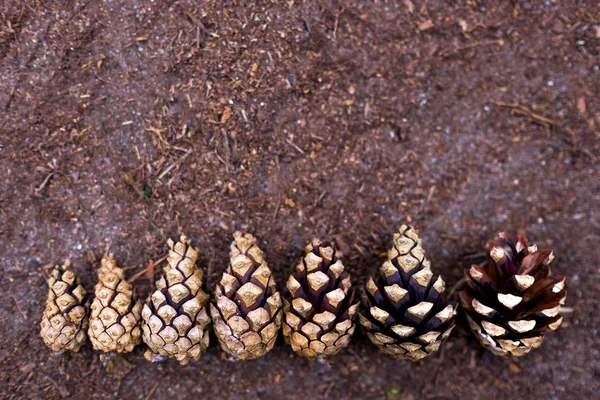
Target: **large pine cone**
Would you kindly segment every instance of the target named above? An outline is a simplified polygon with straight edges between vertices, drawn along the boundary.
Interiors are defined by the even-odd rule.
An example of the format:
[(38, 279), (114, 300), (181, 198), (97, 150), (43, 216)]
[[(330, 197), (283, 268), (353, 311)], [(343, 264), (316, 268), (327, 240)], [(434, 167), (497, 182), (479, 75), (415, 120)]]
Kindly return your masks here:
[(95, 287), (95, 297), (91, 306), (90, 324), (88, 333), (94, 349), (106, 353), (115, 351), (121, 353), (130, 352), (141, 340), (141, 330), (139, 325), (142, 305), (138, 300), (131, 284), (125, 280), (125, 271), (118, 266), (112, 254), (108, 254), (103, 257), (98, 273), (98, 281)]
[(214, 330), (223, 350), (237, 358), (244, 360), (260, 357), (272, 349), (276, 341), (282, 318), (282, 302), (271, 271), (263, 257), (263, 253), (256, 245), (253, 235), (235, 231), (230, 254), (230, 263), (215, 291), (215, 303), (210, 306), (211, 314), (214, 324)]
[(493, 241), (488, 242), (489, 251), (487, 263), (480, 266), (474, 265), (465, 273), (468, 287), (459, 294), (461, 305), (466, 314), (469, 325), (483, 346), (497, 355), (506, 355), (521, 356), (540, 346), (546, 332), (556, 330), (561, 323), (560, 309), (566, 300), (565, 277), (561, 276), (550, 277), (550, 263), (554, 257), (551, 250), (540, 250), (534, 245), (528, 247), (526, 238), (520, 235), (516, 244), (502, 233), (501, 236), (507, 247)]
[(206, 308), (210, 296), (202, 290), (203, 278), (203, 271), (196, 266), (198, 252), (190, 245), (190, 241), (186, 236), (182, 235), (176, 245), (170, 238), (167, 243), (169, 247), (168, 265), (165, 269), (163, 275), (156, 283), (157, 289), (143, 307), (142, 315), (143, 321), (143, 339), (150, 349), (150, 353), (145, 354), (150, 359), (158, 359), (165, 356), (177, 359), (182, 365), (186, 365), (190, 360), (197, 360), (209, 345), (209, 334), (207, 329), (210, 324), (210, 320)]
[(73, 351), (77, 352), (86, 339), (86, 332), (88, 325), (88, 310), (87, 293), (73, 270), (69, 268), (68, 262), (61, 266), (55, 266), (48, 280), (49, 291), (41, 322), (41, 336), (48, 347), (55, 352)]
[(376, 277), (370, 277), (365, 286), (363, 301), (368, 308), (364, 314), (359, 314), (360, 323), (365, 329), (370, 340), (385, 352), (398, 358), (416, 361), (429, 355), (438, 349), (440, 345), (450, 334), (454, 326), (455, 308), (445, 302), (442, 295), (445, 289), (445, 283), (441, 277), (434, 278), (417, 232), (413, 227), (403, 225), (393, 238), (393, 247), (388, 253), (388, 260), (382, 264)]
[(294, 351), (310, 359), (319, 358), (325, 358), (334, 355), (347, 345), (355, 329), (353, 321), (359, 303), (352, 304), (352, 298), (350, 277), (344, 271), (344, 267), (333, 246), (329, 241), (322, 242), (315, 239), (306, 248), (306, 254), (287, 281), (287, 288), (291, 296), (290, 300), (284, 299), (284, 317), (283, 330), (286, 343), (289, 343)]

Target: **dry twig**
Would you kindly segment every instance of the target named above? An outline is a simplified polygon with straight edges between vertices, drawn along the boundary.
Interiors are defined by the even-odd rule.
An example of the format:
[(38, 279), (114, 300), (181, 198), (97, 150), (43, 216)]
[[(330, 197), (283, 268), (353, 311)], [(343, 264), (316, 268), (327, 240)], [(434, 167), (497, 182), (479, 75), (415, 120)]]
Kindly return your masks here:
[(517, 103), (512, 103), (489, 99), (490, 102), (499, 106), (508, 108), (512, 109), (512, 113), (516, 115), (521, 115), (556, 128), (556, 129), (563, 130), (568, 133), (571, 137), (572, 145), (576, 145), (576, 135), (570, 128), (561, 126), (561, 124), (556, 121), (534, 112), (530, 109), (524, 106)]
[(292, 146), (295, 149), (303, 155), (305, 155), (304, 149), (303, 151), (299, 146), (298, 146), (290, 140), (288, 139), (286, 139), (286, 142)]
[(154, 275), (154, 271), (156, 266), (159, 265), (168, 258), (168, 254), (167, 256), (164, 256), (156, 261), (150, 260), (149, 261), (147, 267), (141, 271), (133, 275), (127, 282), (132, 283), (136, 280), (141, 276), (145, 275), (146, 279), (147, 279), (151, 282), (153, 281)]
[(55, 174), (55, 172), (53, 171), (48, 174), (38, 188), (35, 189), (35, 194), (38, 195), (42, 192), (47, 185), (50, 180)]
[(26, 322), (28, 319), (27, 317), (21, 309), (17, 300), (15, 296), (13, 295), (12, 297), (15, 303), (16, 307), (19, 312), (23, 317)]
[(157, 390), (159, 383), (157, 382), (152, 388), (149, 393), (146, 397), (145, 399), (148, 400), (152, 397), (156, 390)]
[(166, 175), (174, 168), (183, 161), (194, 151), (191, 147), (185, 154), (176, 161), (167, 167), (156, 179), (158, 181), (164, 177)]

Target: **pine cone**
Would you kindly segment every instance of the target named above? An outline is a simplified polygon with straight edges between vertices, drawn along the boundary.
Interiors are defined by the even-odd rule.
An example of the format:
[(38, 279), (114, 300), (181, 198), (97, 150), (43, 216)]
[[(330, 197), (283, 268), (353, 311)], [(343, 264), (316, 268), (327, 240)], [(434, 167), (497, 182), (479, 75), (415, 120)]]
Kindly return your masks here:
[(353, 321), (359, 303), (351, 305), (353, 296), (350, 292), (351, 283), (348, 274), (344, 273), (344, 267), (341, 260), (337, 256), (333, 244), (327, 241), (323, 242), (315, 239), (306, 248), (306, 254), (287, 281), (287, 288), (291, 296), (290, 300), (284, 300), (284, 317), (283, 330), (286, 343), (289, 343), (295, 352), (310, 359), (319, 358), (324, 358), (334, 355), (347, 345), (355, 329)]
[(526, 238), (520, 235), (516, 244), (502, 233), (500, 235), (507, 247), (493, 241), (488, 242), (489, 249), (487, 264), (473, 266), (465, 273), (468, 287), (459, 294), (461, 306), (465, 313), (471, 328), (482, 345), (496, 355), (506, 355), (521, 356), (540, 346), (546, 332), (556, 330), (561, 323), (560, 309), (566, 300), (565, 277), (561, 276), (550, 277), (550, 264), (554, 257), (551, 250), (538, 250), (535, 245), (528, 247)]
[(442, 295), (446, 285), (441, 277), (434, 279), (429, 260), (425, 258), (425, 252), (421, 246), (421, 241), (416, 230), (410, 226), (402, 225), (399, 232), (393, 235), (393, 248), (388, 252), (388, 260), (382, 264), (376, 277), (370, 277), (365, 286), (363, 301), (368, 308), (367, 312), (358, 314), (361, 324), (365, 329), (370, 340), (387, 353), (393, 355), (399, 359), (420, 360), (438, 349), (440, 345), (450, 334), (454, 326), (455, 308), (445, 302)]
[(206, 308), (209, 297), (202, 289), (204, 275), (202, 270), (196, 266), (198, 252), (190, 245), (190, 241), (186, 236), (182, 235), (176, 245), (170, 238), (167, 243), (169, 247), (168, 265), (165, 269), (163, 275), (156, 283), (157, 289), (151, 296), (143, 307), (142, 315), (143, 321), (143, 339), (150, 349), (145, 356), (151, 360), (166, 356), (177, 359), (182, 365), (186, 365), (190, 360), (197, 360), (209, 345), (209, 334), (207, 329), (210, 324), (210, 320)]
[(87, 293), (81, 284), (74, 271), (69, 268), (71, 263), (67, 262), (62, 266), (55, 266), (48, 281), (49, 291), (41, 322), (41, 336), (48, 347), (55, 352), (73, 351), (77, 352), (86, 339), (86, 332), (88, 325), (88, 310)]
[(94, 349), (106, 353), (115, 351), (121, 353), (130, 352), (141, 340), (141, 330), (139, 326), (142, 304), (138, 300), (131, 284), (125, 280), (125, 272), (117, 264), (112, 254), (106, 254), (101, 261), (101, 266), (98, 271), (98, 282), (95, 287), (95, 297), (91, 306), (90, 325), (88, 333)]
[(214, 330), (223, 350), (237, 358), (244, 360), (260, 357), (272, 349), (276, 341), (282, 318), (282, 302), (271, 271), (263, 257), (263, 252), (256, 245), (253, 235), (235, 231), (230, 254), (230, 263), (215, 291), (215, 304), (210, 305), (211, 314), (214, 324)]

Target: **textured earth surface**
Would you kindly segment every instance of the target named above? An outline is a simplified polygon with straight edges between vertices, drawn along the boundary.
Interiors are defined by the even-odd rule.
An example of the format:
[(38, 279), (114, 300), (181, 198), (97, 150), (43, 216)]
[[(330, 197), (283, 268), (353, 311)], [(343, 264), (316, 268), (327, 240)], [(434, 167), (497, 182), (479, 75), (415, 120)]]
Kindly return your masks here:
[[(309, 1), (5, 0), (0, 3), (0, 172), (0, 397), (20, 399), (63, 398), (175, 399), (201, 395), (210, 398), (372, 398), (376, 399), (459, 398), (591, 398), (600, 391), (599, 305), (600, 211), (600, 8), (592, 0), (504, 1)], [(211, 292), (226, 265), (232, 231), (242, 229), (255, 233), (282, 290), (291, 267), (300, 259), (305, 243), (313, 237), (333, 238), (341, 249), (355, 285), (363, 284), (390, 246), (393, 232), (406, 220), (418, 227), (433, 268), (453, 285), (471, 263), (480, 261), (485, 242), (499, 231), (527, 234), (531, 242), (555, 250), (554, 273), (567, 275), (569, 289), (565, 321), (538, 350), (518, 359), (497, 358), (483, 350), (462, 324), (437, 354), (411, 365), (378, 352), (359, 331), (348, 348), (329, 362), (312, 364), (296, 356), (280, 339), (274, 350), (259, 360), (242, 363), (228, 362), (214, 340), (206, 356), (184, 368), (174, 361), (154, 365), (143, 359), (144, 346), (104, 366), (88, 344), (75, 355), (52, 356), (38, 334), (49, 267), (69, 258), (91, 292), (100, 258), (108, 247), (132, 277), (166, 254), (166, 239), (185, 232), (199, 249)], [(139, 294), (145, 298), (162, 266), (133, 280)]]

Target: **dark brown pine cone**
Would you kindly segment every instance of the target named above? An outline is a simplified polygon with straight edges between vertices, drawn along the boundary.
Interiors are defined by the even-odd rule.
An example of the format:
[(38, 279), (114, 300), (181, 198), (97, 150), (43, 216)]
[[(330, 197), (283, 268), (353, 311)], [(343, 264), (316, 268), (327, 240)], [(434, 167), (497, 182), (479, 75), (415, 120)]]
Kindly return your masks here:
[(454, 326), (454, 307), (445, 302), (442, 295), (445, 289), (445, 283), (439, 275), (435, 280), (430, 267), (430, 263), (425, 257), (425, 252), (421, 246), (421, 241), (416, 230), (409, 226), (403, 225), (393, 238), (393, 247), (388, 253), (388, 260), (380, 266), (379, 273), (374, 277), (370, 277), (366, 284), (363, 301), (368, 311), (359, 314), (360, 321), (371, 341), (387, 353), (395, 356), (400, 359), (417, 360), (422, 359), (438, 349), (440, 345), (450, 334)]
[(306, 254), (296, 268), (287, 281), (287, 288), (292, 298), (284, 300), (284, 316), (283, 331), (286, 342), (290, 344), (294, 351), (310, 359), (331, 357), (347, 345), (355, 329), (353, 321), (359, 303), (352, 304), (352, 298), (350, 277), (344, 271), (344, 267), (337, 255), (332, 243), (315, 240), (306, 247)]
[(566, 299), (565, 276), (550, 276), (550, 264), (554, 257), (551, 250), (538, 250), (535, 245), (528, 246), (525, 236), (519, 236), (516, 244), (502, 233), (500, 235), (506, 246), (493, 241), (488, 242), (489, 251), (487, 263), (479, 266), (475, 264), (465, 273), (468, 287), (459, 293), (461, 306), (465, 312), (470, 326), (482, 345), (497, 355), (507, 355), (520, 356), (541, 345), (545, 333), (556, 330), (561, 323), (560, 309)]

